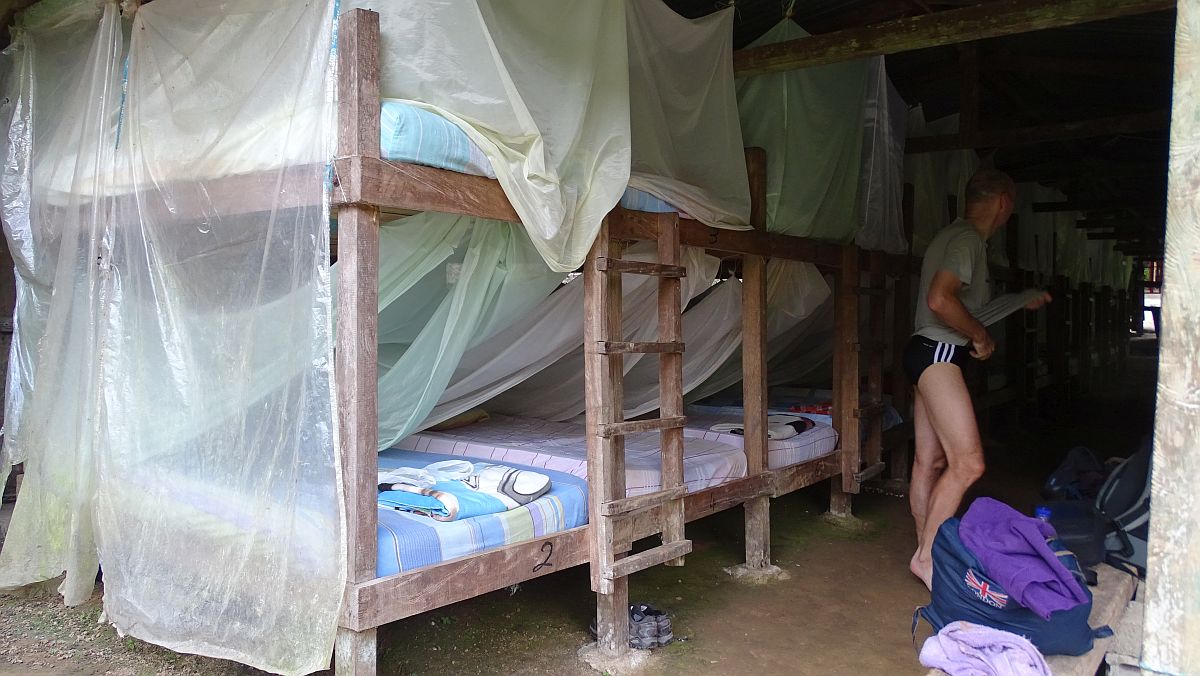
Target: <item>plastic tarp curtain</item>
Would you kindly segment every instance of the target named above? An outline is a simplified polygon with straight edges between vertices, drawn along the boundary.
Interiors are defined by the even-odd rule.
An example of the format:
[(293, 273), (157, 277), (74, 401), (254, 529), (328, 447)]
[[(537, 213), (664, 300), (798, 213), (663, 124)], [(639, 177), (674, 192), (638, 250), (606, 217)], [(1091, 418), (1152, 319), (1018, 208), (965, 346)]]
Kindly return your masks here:
[(876, 57), (869, 60), (864, 120), (864, 141), (862, 149), (862, 169), (859, 186), (861, 217), (861, 224), (854, 242), (861, 248), (899, 254), (906, 253), (908, 248), (903, 219), (904, 149), (908, 111), (907, 105), (887, 76), (884, 57)]
[[(28, 14), (15, 39), (14, 104), (3, 174), (5, 223), (24, 291), (18, 313), (14, 379), (25, 395), (11, 407), (5, 459), (24, 459), (25, 477), (0, 560), (0, 583), (7, 588), (67, 574), (60, 589), (69, 605), (91, 596), (98, 563), (103, 562), (105, 618), (121, 631), (172, 649), (226, 658), (281, 673), (307, 673), (328, 666), (345, 582), (345, 552), (332, 405), (332, 328), (325, 168), (330, 157), (332, 4), (265, 0), (198, 3), (158, 0), (136, 11), (127, 52), (117, 5), (73, 5), (60, 17), (42, 7)], [(201, 167), (247, 165), (263, 167), (262, 184), (230, 186), (198, 176)], [(275, 111), (296, 124), (257, 129), (274, 162), (243, 142), (248, 125)], [(252, 210), (238, 208), (237, 197), (262, 199)]]
[(498, 179), (522, 221), (535, 247), (555, 271), (568, 272), (581, 265), (606, 213), (617, 203), (630, 178), (629, 76), (627, 66), (625, 3), (584, 0), (523, 0), (519, 3), (485, 0), (426, 0), (383, 3), (353, 0), (343, 8), (363, 7), (379, 12), (381, 31), (381, 92), (384, 97), (400, 99), (438, 113), (460, 126), (490, 159)]
[(742, 139), (738, 122), (738, 101), (735, 95), (732, 57), (734, 8), (730, 7), (695, 20), (680, 17), (664, 3), (635, 0), (626, 4), (628, 15), (629, 111), (632, 133), (632, 173), (629, 186), (657, 196), (700, 221), (716, 227), (749, 228), (750, 199)]
[[(737, 81), (737, 94), (744, 144), (764, 148), (767, 153), (767, 227), (770, 231), (843, 243), (852, 242), (860, 224), (859, 192), (869, 60), (863, 60), (750, 77)], [(809, 36), (807, 32), (787, 18), (750, 45), (756, 47)]]

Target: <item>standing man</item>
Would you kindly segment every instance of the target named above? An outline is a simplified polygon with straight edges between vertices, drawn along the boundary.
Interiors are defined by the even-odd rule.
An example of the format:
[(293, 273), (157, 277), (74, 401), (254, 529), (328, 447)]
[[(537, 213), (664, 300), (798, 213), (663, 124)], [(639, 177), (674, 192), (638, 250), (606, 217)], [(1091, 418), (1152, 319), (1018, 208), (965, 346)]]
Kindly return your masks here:
[[(990, 299), (986, 240), (1011, 218), (1017, 190), (1010, 176), (993, 169), (981, 169), (972, 176), (966, 187), (965, 214), (936, 235), (928, 247), (923, 261), (913, 333), (903, 355), (905, 370), (915, 387), (914, 416), (916, 451), (910, 489), (910, 503), (916, 526), (918, 545), (909, 569), (931, 589), (932, 581), (932, 543), (941, 524), (955, 514), (966, 491), (984, 472), (983, 452), (971, 398), (962, 371), (973, 360), (987, 360), (996, 348), (985, 327), (974, 316)], [(1025, 307), (1036, 310), (1050, 300), (1048, 293)]]

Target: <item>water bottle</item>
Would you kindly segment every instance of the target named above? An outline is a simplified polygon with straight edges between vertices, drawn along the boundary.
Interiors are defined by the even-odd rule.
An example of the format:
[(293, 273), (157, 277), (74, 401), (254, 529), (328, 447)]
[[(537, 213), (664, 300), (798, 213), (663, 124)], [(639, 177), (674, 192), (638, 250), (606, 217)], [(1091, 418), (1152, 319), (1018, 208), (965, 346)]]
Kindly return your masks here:
[(1051, 511), (1050, 507), (1038, 505), (1035, 510), (1035, 518), (1036, 518), (1045, 522), (1050, 522), (1051, 518)]

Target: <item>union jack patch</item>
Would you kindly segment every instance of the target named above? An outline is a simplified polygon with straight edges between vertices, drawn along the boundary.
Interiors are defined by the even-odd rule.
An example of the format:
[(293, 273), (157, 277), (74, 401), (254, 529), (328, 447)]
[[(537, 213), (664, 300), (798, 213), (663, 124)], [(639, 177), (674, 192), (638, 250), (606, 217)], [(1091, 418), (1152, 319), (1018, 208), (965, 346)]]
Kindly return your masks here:
[(991, 584), (979, 578), (973, 569), (968, 569), (965, 577), (965, 581), (969, 589), (971, 589), (980, 600), (987, 604), (999, 609), (1006, 608), (1008, 601), (1008, 595), (994, 590)]

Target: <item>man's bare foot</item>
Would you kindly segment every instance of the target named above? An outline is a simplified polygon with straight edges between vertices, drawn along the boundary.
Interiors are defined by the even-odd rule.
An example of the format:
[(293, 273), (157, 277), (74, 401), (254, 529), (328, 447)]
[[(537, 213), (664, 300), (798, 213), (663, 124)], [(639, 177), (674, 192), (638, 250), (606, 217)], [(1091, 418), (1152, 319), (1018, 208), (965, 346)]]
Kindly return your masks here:
[(932, 590), (932, 560), (928, 559), (924, 560), (920, 559), (918, 551), (913, 557), (910, 562), (910, 571), (922, 581), (928, 589)]

